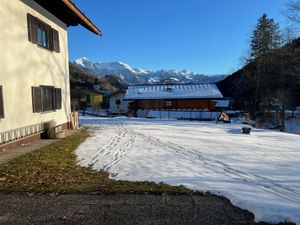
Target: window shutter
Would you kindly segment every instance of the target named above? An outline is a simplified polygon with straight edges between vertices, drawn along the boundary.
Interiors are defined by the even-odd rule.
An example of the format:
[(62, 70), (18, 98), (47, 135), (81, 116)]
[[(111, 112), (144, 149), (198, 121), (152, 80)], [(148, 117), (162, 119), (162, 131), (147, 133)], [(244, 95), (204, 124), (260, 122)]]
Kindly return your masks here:
[(45, 28), (47, 35), (46, 40), (47, 38), (47, 46), (46, 48), (51, 50), (52, 36), (51, 38), (52, 34), (51, 36), (52, 31), (51, 26), (50, 26), (47, 24), (43, 25), (45, 26)]
[(37, 44), (38, 42), (38, 38), (37, 25), (38, 27), (37, 23), (37, 19), (33, 16), (31, 14), (27, 14), (28, 26), (28, 33), (29, 41), (30, 41)]
[(60, 52), (59, 37), (59, 32), (56, 30), (52, 28), (51, 31), (52, 31), (51, 34), (52, 34), (51, 37), (52, 41), (51, 39), (52, 49), (50, 49), (58, 53)]
[(4, 106), (3, 97), (2, 86), (0, 86), (0, 119), (3, 118), (4, 118)]
[(39, 87), (32, 87), (32, 99), (33, 111), (34, 113), (38, 112), (42, 112), (43, 111), (42, 102), (42, 97), (41, 88)]
[(61, 89), (61, 88), (55, 88), (55, 108), (59, 110), (62, 108), (62, 99), (61, 92), (62, 94)]
[(49, 38), (49, 46), (51, 51), (54, 51), (54, 45), (53, 34), (53, 30), (50, 26), (49, 31), (49, 35), (50, 33)]

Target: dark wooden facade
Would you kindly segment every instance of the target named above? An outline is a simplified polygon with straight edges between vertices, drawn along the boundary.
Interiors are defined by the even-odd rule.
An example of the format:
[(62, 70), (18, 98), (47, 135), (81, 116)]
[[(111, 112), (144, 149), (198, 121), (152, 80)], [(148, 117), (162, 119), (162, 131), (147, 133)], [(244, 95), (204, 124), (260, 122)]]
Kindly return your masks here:
[(215, 107), (216, 103), (211, 99), (174, 99), (166, 100), (168, 99), (165, 99), (161, 100), (136, 100), (131, 103), (130, 104), (130, 111), (135, 112), (138, 110), (207, 110), (212, 111), (216, 109)]

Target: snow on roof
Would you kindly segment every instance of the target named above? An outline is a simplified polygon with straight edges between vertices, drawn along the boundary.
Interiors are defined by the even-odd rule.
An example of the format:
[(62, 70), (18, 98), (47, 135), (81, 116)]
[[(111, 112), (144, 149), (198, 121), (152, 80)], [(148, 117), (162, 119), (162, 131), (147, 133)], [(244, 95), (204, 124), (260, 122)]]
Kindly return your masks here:
[(218, 99), (223, 98), (223, 96), (215, 84), (209, 84), (187, 85), (168, 85), (162, 84), (164, 85), (144, 85), (130, 86), (128, 89), (124, 98), (124, 100), (132, 100), (155, 99), (205, 99), (209, 98)]
[(223, 108), (224, 107), (225, 108), (230, 106), (230, 100), (215, 100), (216, 104), (215, 107)]

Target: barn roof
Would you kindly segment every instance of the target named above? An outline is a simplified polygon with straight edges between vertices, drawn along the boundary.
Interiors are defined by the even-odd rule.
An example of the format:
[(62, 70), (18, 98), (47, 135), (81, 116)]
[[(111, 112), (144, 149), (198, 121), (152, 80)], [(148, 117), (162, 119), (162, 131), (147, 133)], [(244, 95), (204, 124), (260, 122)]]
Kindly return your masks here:
[(223, 96), (215, 84), (199, 84), (197, 85), (144, 85), (130, 86), (128, 89), (124, 98), (124, 100), (144, 100), (157, 99), (155, 100), (164, 99), (222, 99)]

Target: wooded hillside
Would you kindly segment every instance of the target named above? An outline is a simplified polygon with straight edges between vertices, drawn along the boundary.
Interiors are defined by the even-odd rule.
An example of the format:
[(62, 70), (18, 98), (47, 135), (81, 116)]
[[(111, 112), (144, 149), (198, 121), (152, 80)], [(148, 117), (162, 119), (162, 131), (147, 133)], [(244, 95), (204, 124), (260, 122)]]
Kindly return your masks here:
[(262, 56), (265, 58), (257, 58), (250, 62), (245, 66), (222, 81), (218, 82), (217, 85), (225, 97), (233, 98), (235, 101), (235, 107), (241, 109), (249, 111), (261, 109), (261, 106), (268, 107), (268, 103), (275, 101), (281, 102), (285, 108), (291, 109), (300, 106), (300, 38), (278, 49), (271, 51), (266, 55)]
[(110, 91), (114, 92), (119, 90), (125, 88), (124, 86), (117, 77), (108, 75), (103, 77), (99, 77), (99, 78), (92, 74), (85, 72), (80, 68), (72, 63), (69, 63), (70, 77), (70, 81), (71, 89), (79, 88), (92, 89), (96, 79), (97, 79), (100, 86), (100, 89), (106, 91)]

